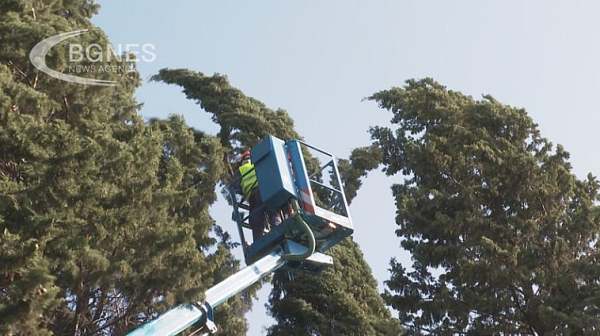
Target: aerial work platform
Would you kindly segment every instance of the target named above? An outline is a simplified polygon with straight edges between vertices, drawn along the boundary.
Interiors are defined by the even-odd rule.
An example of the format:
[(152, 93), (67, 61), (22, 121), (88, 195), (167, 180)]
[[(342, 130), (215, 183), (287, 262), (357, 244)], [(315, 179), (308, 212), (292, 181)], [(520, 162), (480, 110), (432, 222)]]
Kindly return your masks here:
[[(247, 265), (267, 254), (274, 246), (283, 244), (286, 249), (286, 241), (292, 241), (309, 248), (311, 237), (297, 222), (300, 217), (308, 226), (314, 237), (314, 252), (324, 252), (344, 238), (353, 233), (353, 227), (335, 157), (324, 151), (298, 140), (285, 141), (270, 136), (250, 151), (258, 181), (258, 185), (263, 201), (263, 207), (278, 211), (286, 218), (281, 225), (271, 227), (267, 233), (259, 240), (250, 244), (245, 237), (244, 229), (250, 229), (249, 220), (249, 205), (237, 189), (237, 180), (229, 186), (229, 191), (234, 211), (234, 219), (237, 223)], [(254, 211), (264, 211), (264, 208), (260, 208)]]
[[(233, 208), (233, 219), (237, 224), (246, 262), (248, 266), (207, 290), (205, 302), (199, 302), (175, 307), (130, 333), (129, 336), (153, 335), (175, 335), (193, 325), (200, 326), (201, 335), (209, 335), (216, 332), (213, 313), (214, 308), (275, 270), (284, 267), (290, 270), (302, 270), (316, 273), (333, 264), (333, 259), (323, 253), (343, 239), (353, 234), (353, 227), (335, 157), (328, 153), (298, 140), (286, 141), (270, 136), (250, 151), (254, 168), (233, 182), (228, 188), (230, 198)], [(251, 229), (249, 224), (250, 208), (239, 189), (239, 181), (253, 170), (256, 174), (259, 189), (263, 202), (261, 206), (253, 211), (264, 211), (268, 209), (280, 212), (284, 220), (280, 225), (265, 228), (267, 232), (259, 239), (251, 243), (246, 240), (244, 231)]]

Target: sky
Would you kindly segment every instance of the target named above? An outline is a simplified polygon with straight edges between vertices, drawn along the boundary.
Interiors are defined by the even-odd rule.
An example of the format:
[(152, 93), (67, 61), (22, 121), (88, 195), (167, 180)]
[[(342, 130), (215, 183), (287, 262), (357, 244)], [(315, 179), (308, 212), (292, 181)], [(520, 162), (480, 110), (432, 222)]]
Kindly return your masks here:
[[(600, 171), (600, 138), (595, 133), (600, 127), (600, 1), (496, 1), (480, 0), (430, 1), (355, 1), (273, 1), (192, 1), (97, 0), (102, 9), (92, 22), (104, 30), (113, 44), (154, 44), (156, 59), (152, 62), (141, 62), (137, 65), (145, 84), (136, 93), (138, 101), (144, 103), (141, 114), (147, 117), (166, 117), (171, 114), (182, 114), (190, 126), (214, 134), (219, 130), (193, 101), (186, 100), (179, 87), (147, 81), (162, 68), (185, 68), (211, 75), (217, 73), (227, 75), (232, 85), (274, 109), (284, 108), (294, 120), (297, 131), (311, 144), (346, 159), (352, 149), (370, 144), (369, 126), (388, 125), (391, 114), (365, 98), (378, 91), (401, 85), (408, 79), (430, 77), (449, 88), (479, 99), (488, 93), (504, 104), (524, 108), (539, 126), (543, 136), (562, 145), (570, 152), (574, 173), (583, 179), (590, 171), (596, 176)], [(399, 246), (399, 240), (394, 234), (395, 205), (389, 187), (402, 178), (376, 172), (369, 175), (350, 208), (355, 228), (354, 238), (359, 244), (383, 291), (390, 258), (395, 257), (408, 267), (411, 259)], [(250, 336), (261, 335), (270, 322), (263, 307), (270, 289), (266, 288), (259, 292), (260, 299), (249, 316)], [(210, 210), (218, 223), (238, 237), (230, 218), (231, 210), (222, 201)]]

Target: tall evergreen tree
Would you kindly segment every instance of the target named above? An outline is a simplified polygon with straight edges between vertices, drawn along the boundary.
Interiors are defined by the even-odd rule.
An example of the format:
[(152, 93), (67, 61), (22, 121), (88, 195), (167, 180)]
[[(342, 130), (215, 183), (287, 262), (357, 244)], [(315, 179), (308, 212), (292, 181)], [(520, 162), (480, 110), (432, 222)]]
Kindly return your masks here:
[(600, 275), (598, 235), (600, 227), (600, 211), (597, 205), (599, 182), (592, 174), (582, 181), (572, 174), (567, 152), (559, 145), (555, 147), (540, 135), (538, 128), (524, 110), (503, 105), (489, 95), (480, 101), (448, 89), (430, 79), (408, 81), (404, 87), (381, 91), (369, 98), (393, 113), (392, 122), (396, 128), (374, 127), (371, 131), (376, 144), (381, 148), (387, 175), (402, 173), (405, 179), (392, 187), (398, 209), (396, 220), (402, 247), (412, 254), (412, 269), (407, 269), (394, 260), (385, 300), (399, 312), (401, 321), (414, 334), (592, 335), (600, 331)]
[[(291, 276), (283, 271), (277, 273), (274, 279), (274, 288), (269, 300), (269, 311), (278, 323), (268, 328), (268, 335), (276, 336), (291, 335), (317, 335), (321, 336), (348, 335), (377, 335), (396, 336), (403, 333), (398, 320), (392, 317), (377, 290), (377, 283), (357, 244), (350, 238), (333, 247), (329, 253), (334, 259), (334, 266), (318, 275), (298, 274)], [(381, 150), (376, 146), (359, 148), (353, 151), (350, 160), (340, 160), (339, 168), (348, 202), (351, 203), (362, 183), (361, 178), (366, 176), (367, 172), (378, 167), (381, 160)]]
[[(122, 74), (107, 72), (86, 75), (119, 82), (117, 87), (86, 86), (60, 81), (36, 70), (29, 61), (28, 54), (35, 44), (52, 35), (86, 28), (90, 31), (69, 41), (87, 45), (93, 42), (106, 46), (108, 42), (104, 34), (88, 21), (98, 8), (91, 0), (40, 0), (26, 1), (8, 0), (0, 3), (0, 158), (0, 335), (45, 335), (122, 334), (149, 318), (179, 302), (190, 302), (200, 299), (206, 289), (225, 271), (237, 267), (229, 251), (230, 243), (208, 214), (208, 208), (216, 199), (215, 188), (224, 168), (222, 161), (224, 151), (218, 139), (190, 129), (180, 117), (146, 124), (137, 113), (138, 105), (132, 96), (140, 78), (135, 71)], [(69, 66), (65, 44), (58, 44), (48, 55), (45, 62), (53, 69), (66, 72)], [(246, 332), (243, 320), (230, 330), (229, 335), (240, 335)], [(129, 66), (125, 61), (114, 58), (95, 64)], [(213, 227), (216, 239), (208, 235)]]
[[(294, 274), (292, 281), (284, 271), (277, 272), (274, 278), (269, 310), (279, 323), (268, 330), (270, 335), (398, 335), (401, 331), (398, 321), (392, 318), (377, 291), (376, 282), (357, 244), (348, 239), (331, 250), (335, 260), (335, 267), (318, 276), (301, 274)], [(238, 89), (231, 87), (226, 77), (220, 75), (208, 76), (196, 71), (164, 69), (154, 76), (154, 80), (181, 86), (188, 99), (193, 99), (204, 109), (221, 128), (218, 136), (223, 147), (230, 148), (231, 153), (238, 153), (255, 145), (269, 134), (284, 139), (301, 138), (294, 129), (292, 119), (281, 109), (273, 111), (257, 100), (246, 96)], [(379, 165), (381, 152), (377, 146), (354, 150), (351, 162), (343, 159), (340, 163), (345, 188), (350, 198), (354, 197), (361, 184), (360, 178)], [(229, 181), (230, 177), (223, 176), (223, 182)], [(224, 161), (229, 163), (230, 157), (225, 157)]]
[(357, 244), (349, 238), (334, 246), (328, 254), (334, 258), (334, 265), (320, 274), (290, 273), (283, 271), (276, 273), (273, 283), (274, 288), (269, 300), (269, 311), (278, 323), (268, 328), (268, 335), (276, 336), (291, 335), (318, 335), (322, 336), (347, 335), (383, 335), (396, 336), (401, 334), (399, 322), (391, 317), (389, 310), (384, 306), (383, 301), (377, 290), (377, 284)]

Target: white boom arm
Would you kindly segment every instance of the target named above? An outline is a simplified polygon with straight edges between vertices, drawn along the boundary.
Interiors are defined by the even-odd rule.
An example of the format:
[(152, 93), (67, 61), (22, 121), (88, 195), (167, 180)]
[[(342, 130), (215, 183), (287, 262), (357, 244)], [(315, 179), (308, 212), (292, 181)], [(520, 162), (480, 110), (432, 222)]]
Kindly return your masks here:
[(283, 257), (285, 253), (281, 247), (277, 249), (245, 268), (239, 271), (206, 291), (205, 303), (200, 302), (196, 304), (182, 305), (172, 308), (160, 316), (128, 334), (128, 336), (150, 336), (175, 335), (202, 319), (206, 320), (205, 326), (208, 332), (215, 332), (216, 328), (212, 320), (212, 309), (219, 305), (231, 297), (245, 289), (258, 281), (263, 277), (283, 266), (286, 262)]

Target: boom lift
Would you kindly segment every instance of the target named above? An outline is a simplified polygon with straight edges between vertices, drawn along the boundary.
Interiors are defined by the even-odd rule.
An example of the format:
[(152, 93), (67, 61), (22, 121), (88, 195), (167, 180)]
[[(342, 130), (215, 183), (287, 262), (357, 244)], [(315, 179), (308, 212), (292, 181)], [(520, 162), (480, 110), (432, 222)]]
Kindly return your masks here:
[[(205, 302), (179, 306), (175, 307), (130, 333), (129, 336), (152, 335), (175, 335), (196, 323), (203, 327), (199, 330), (205, 335), (214, 333), (217, 329), (214, 323), (213, 309), (228, 299), (261, 279), (268, 274), (282, 267), (291, 270), (300, 270), (318, 273), (333, 263), (332, 258), (322, 253), (353, 233), (352, 222), (337, 165), (333, 155), (298, 140), (283, 141), (270, 135), (252, 150), (251, 154), (263, 204), (257, 211), (264, 211), (264, 207), (281, 212), (287, 217), (280, 225), (269, 228), (266, 234), (250, 245), (245, 238), (245, 230), (250, 228), (248, 221), (251, 214), (245, 213), (250, 210), (248, 203), (238, 192), (237, 187), (242, 176), (227, 187), (233, 208), (233, 219), (237, 224), (246, 262), (248, 266), (207, 290), (205, 294)], [(309, 176), (307, 164), (320, 165), (313, 174)]]

